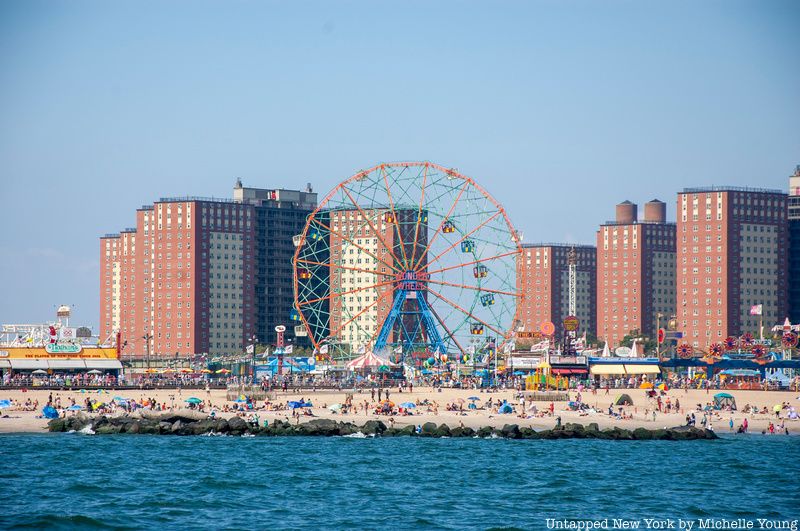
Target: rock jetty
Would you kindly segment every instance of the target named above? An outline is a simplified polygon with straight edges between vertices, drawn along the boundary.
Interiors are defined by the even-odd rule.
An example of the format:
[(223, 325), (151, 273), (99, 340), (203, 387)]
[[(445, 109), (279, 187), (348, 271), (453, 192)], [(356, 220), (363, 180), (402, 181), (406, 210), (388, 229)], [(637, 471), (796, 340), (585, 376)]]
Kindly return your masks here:
[(161, 415), (135, 416), (100, 416), (94, 417), (84, 414), (51, 420), (48, 424), (49, 432), (90, 431), (96, 434), (132, 434), (177, 435), (181, 436), (217, 434), (239, 436), (245, 435), (262, 436), (346, 436), (360, 433), (369, 436), (391, 437), (404, 436), (429, 437), (467, 437), (521, 439), (595, 439), (618, 440), (685, 440), (718, 439), (713, 431), (685, 426), (654, 430), (638, 428), (632, 430), (617, 428), (600, 430), (596, 423), (585, 425), (568, 423), (550, 430), (535, 430), (515, 424), (507, 424), (500, 428), (486, 426), (478, 429), (427, 422), (421, 426), (419, 431), (412, 425), (391, 428), (379, 420), (370, 420), (360, 426), (353, 423), (328, 419), (316, 419), (298, 424), (277, 420), (264, 427), (250, 424), (240, 417), (222, 418), (200, 418), (196, 415), (166, 413)]

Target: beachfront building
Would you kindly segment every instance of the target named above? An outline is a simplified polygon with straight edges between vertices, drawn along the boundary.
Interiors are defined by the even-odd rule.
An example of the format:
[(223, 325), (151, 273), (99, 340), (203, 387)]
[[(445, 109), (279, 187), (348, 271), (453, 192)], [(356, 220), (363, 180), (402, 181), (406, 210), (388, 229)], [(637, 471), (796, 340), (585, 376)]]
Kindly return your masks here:
[(601, 225), (597, 235), (597, 336), (612, 348), (617, 347), (625, 336), (635, 331), (646, 337), (655, 337), (658, 326), (675, 313), (675, 269), (676, 249), (675, 244), (676, 224), (666, 222), (666, 204), (656, 199), (645, 204), (643, 219), (638, 219), (638, 206), (628, 200), (616, 205), (616, 218)]
[[(353, 352), (363, 352), (370, 348), (392, 307), (395, 292), (394, 279), (397, 272), (403, 269), (403, 263), (415, 264), (420, 267), (426, 264), (427, 228), (427, 213), (412, 209), (373, 209), (367, 210), (343, 209), (327, 211), (331, 230), (329, 236), (330, 262), (339, 267), (332, 267), (329, 281), (332, 293), (341, 295), (330, 298), (330, 318), (329, 329), (325, 335), (335, 338)], [(399, 323), (389, 335), (388, 342), (393, 342), (399, 331)], [(416, 301), (408, 300), (403, 305), (410, 308)], [(406, 322), (406, 329), (412, 328), (411, 323)], [(428, 296), (424, 293), (419, 292), (419, 296)]]
[[(280, 239), (285, 220), (259, 225), (260, 210), (268, 212), (280, 198), (280, 191), (271, 199), (263, 201), (246, 193), (238, 182), (234, 200), (191, 197), (165, 198), (136, 210), (137, 226), (117, 234), (101, 237), (100, 310), (101, 336), (111, 335), (119, 329), (123, 344), (122, 357), (150, 358), (185, 357), (201, 354), (222, 354), (238, 352), (265, 326), (258, 320), (268, 318), (268, 313), (258, 313), (257, 296), (277, 290), (292, 292), (292, 269), (266, 267), (265, 275), (271, 278), (258, 280), (258, 248), (268, 248), (272, 241)], [(285, 227), (290, 248), (292, 234), (298, 231), (295, 223)], [(300, 201), (287, 200), (287, 209), (300, 208)], [(284, 321), (292, 305), (289, 300), (282, 314)]]
[(789, 256), (788, 285), (790, 322), (795, 323), (800, 323), (800, 165), (795, 168), (795, 173), (790, 178), (789, 185), (788, 208)]
[(758, 338), (762, 318), (765, 328), (782, 322), (787, 315), (788, 285), (787, 279), (788, 251), (787, 194), (777, 190), (728, 187), (687, 188), (677, 195), (677, 270), (678, 326), (686, 342), (705, 351), (711, 343), (751, 331)]
[(580, 321), (579, 336), (584, 332), (595, 333), (596, 295), (596, 246), (556, 243), (522, 244), (522, 257), (517, 263), (517, 280), (518, 286), (523, 295), (518, 313), (524, 332), (539, 332), (543, 323), (552, 322), (556, 327), (556, 336), (560, 337), (563, 332), (563, 319), (569, 315), (569, 276), (570, 254), (574, 252), (575, 270), (575, 315)]

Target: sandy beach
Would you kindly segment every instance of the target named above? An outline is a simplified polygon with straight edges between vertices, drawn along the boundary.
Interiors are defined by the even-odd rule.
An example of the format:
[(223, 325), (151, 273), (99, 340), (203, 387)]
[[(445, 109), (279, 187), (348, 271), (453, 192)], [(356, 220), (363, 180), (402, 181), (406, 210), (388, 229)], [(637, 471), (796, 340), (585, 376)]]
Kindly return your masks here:
[[(445, 423), (452, 427), (460, 425), (476, 428), (483, 426), (500, 427), (508, 422), (539, 429), (553, 428), (559, 415), (563, 423), (572, 422), (584, 424), (595, 422), (602, 428), (618, 426), (625, 428), (663, 428), (684, 425), (686, 414), (695, 411), (698, 427), (703, 414), (696, 412), (697, 404), (705, 404), (711, 401), (715, 390), (709, 393), (699, 390), (672, 390), (667, 393), (674, 405), (677, 398), (682, 411), (670, 413), (657, 413), (654, 422), (652, 414), (656, 401), (648, 398), (642, 389), (599, 391), (595, 394), (586, 391), (582, 395), (583, 401), (598, 410), (588, 414), (568, 410), (566, 402), (554, 402), (554, 416), (532, 416), (528, 413), (522, 419), (516, 391), (506, 390), (490, 393), (476, 390), (415, 388), (413, 392), (399, 393), (396, 388), (391, 390), (390, 399), (396, 403), (426, 401), (437, 404), (438, 411), (427, 411), (427, 406), (416, 407), (412, 416), (391, 416), (372, 414), (372, 407), (366, 412), (360, 410), (356, 413), (340, 414), (329, 411), (328, 406), (343, 402), (350, 391), (307, 391), (295, 393), (276, 392), (274, 404), (302, 398), (315, 404), (310, 409), (314, 416), (301, 416), (300, 422), (318, 418), (330, 418), (360, 423), (373, 419), (381, 419), (388, 425), (392, 417), (395, 426), (420, 425), (426, 422)], [(71, 396), (81, 405), (88, 396), (106, 402), (116, 395), (139, 401), (150, 398), (179, 409), (188, 397), (198, 397), (220, 410), (227, 403), (225, 390), (176, 390), (116, 391), (111, 389), (106, 393), (70, 391), (30, 390), (0, 390), (0, 399), (10, 399), (20, 404), (28, 400), (38, 400), (39, 406), (36, 411), (24, 411), (17, 408), (4, 409), (0, 424), (0, 433), (43, 432), (47, 431), (47, 419), (40, 418), (42, 409), (50, 394), (61, 399), (62, 404), (69, 405)], [(773, 405), (785, 402), (797, 408), (800, 404), (796, 392), (749, 391), (727, 391), (735, 397), (739, 409), (731, 413), (722, 411), (712, 419), (713, 429), (719, 433), (729, 432), (729, 419), (733, 417), (734, 429), (747, 417), (751, 433), (758, 433), (767, 428), (769, 422), (780, 423), (773, 412)], [(472, 396), (480, 397), (478, 404), (482, 405), (491, 398), (493, 402), (507, 400), (516, 408), (513, 414), (499, 414), (487, 409), (469, 410), (465, 408), (463, 413), (446, 410), (446, 405)], [(623, 408), (629, 419), (619, 419), (607, 415), (608, 407), (619, 393), (627, 393), (635, 404)], [(276, 419), (291, 420), (291, 411), (275, 411), (257, 410), (260, 419), (271, 421)], [(746, 404), (767, 408), (771, 414), (745, 414), (741, 411)], [(800, 434), (800, 421), (786, 418), (784, 423), (790, 434)], [(371, 402), (369, 390), (353, 394), (353, 403)], [(551, 402), (532, 402), (541, 411), (547, 410)], [(226, 418), (236, 413), (218, 412)], [(572, 391), (569, 396), (574, 400), (576, 392)], [(530, 412), (531, 403), (525, 405)]]

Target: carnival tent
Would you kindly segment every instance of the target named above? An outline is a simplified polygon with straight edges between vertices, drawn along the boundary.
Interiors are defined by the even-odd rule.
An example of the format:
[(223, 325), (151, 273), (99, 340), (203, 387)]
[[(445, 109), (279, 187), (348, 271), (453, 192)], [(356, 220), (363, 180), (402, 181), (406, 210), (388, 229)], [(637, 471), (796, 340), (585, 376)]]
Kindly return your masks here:
[(390, 365), (390, 362), (379, 357), (370, 351), (354, 359), (347, 363), (347, 369), (352, 370), (376, 369), (382, 366), (386, 366)]

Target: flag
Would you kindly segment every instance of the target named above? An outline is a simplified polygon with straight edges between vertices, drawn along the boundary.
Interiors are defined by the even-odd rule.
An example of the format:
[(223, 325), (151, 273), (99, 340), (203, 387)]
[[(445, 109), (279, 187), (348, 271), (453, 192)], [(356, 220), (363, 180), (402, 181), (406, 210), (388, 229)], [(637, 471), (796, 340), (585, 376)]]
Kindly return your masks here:
[(402, 345), (394, 349), (394, 353), (401, 354), (403, 352), (403, 348)]
[(507, 353), (511, 353), (513, 350), (514, 346), (513, 342), (508, 341), (504, 346), (504, 352)]
[(366, 346), (364, 345), (360, 345), (362, 346), (358, 347), (357, 352), (359, 354), (364, 354), (366, 351)]
[(329, 345), (325, 344), (327, 345), (322, 345), (319, 350), (319, 353), (322, 354), (328, 354), (329, 350)]
[(762, 304), (757, 304), (759, 305), (755, 305), (751, 306), (750, 311), (750, 315), (755, 315), (762, 316), (763, 306)]
[(246, 349), (246, 353), (251, 354), (255, 353), (254, 352), (254, 345), (250, 344), (252, 345), (248, 345)]
[(293, 353), (293, 345), (290, 345), (283, 348), (285, 354), (289, 354)]

